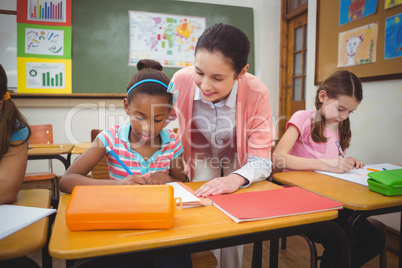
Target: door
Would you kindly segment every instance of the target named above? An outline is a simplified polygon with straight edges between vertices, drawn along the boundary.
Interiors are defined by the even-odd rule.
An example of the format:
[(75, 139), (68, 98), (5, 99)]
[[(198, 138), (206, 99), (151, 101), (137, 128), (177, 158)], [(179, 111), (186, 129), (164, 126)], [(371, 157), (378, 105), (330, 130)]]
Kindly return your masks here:
[[(282, 24), (282, 43), (281, 60), (282, 64), (281, 75), (280, 106), (280, 112), (281, 118), (280, 123), (278, 126), (279, 139), (285, 131), (285, 127), (286, 123), (290, 118), (294, 112), (305, 109), (306, 74), (307, 48), (307, 1), (299, 1), (297, 8), (292, 0), (293, 5), (293, 9), (285, 8)], [(289, 0), (283, 0), (282, 3), (286, 5)]]

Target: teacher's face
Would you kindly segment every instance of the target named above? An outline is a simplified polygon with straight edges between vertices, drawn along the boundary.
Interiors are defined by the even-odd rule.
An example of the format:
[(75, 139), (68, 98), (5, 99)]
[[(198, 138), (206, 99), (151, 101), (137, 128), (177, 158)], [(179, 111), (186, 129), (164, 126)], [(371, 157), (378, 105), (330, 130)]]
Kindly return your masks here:
[(220, 52), (215, 52), (211, 53), (204, 50), (198, 50), (195, 56), (195, 71), (194, 78), (196, 85), (200, 88), (202, 97), (205, 100), (214, 103), (216, 103), (226, 98), (230, 93), (235, 82), (245, 74), (241, 73), (238, 77), (229, 62)]

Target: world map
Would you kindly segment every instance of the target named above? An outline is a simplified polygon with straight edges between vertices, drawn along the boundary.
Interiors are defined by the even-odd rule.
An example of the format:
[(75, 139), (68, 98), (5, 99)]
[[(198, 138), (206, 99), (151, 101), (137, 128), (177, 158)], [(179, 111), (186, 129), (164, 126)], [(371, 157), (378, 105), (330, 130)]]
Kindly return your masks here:
[(205, 18), (188, 16), (164, 14), (145, 12), (129, 11), (130, 38), (129, 61), (129, 65), (135, 65), (140, 59), (153, 59), (159, 62), (166, 67), (183, 67), (193, 65), (194, 61), (194, 56), (195, 46), (198, 38), (205, 29)]

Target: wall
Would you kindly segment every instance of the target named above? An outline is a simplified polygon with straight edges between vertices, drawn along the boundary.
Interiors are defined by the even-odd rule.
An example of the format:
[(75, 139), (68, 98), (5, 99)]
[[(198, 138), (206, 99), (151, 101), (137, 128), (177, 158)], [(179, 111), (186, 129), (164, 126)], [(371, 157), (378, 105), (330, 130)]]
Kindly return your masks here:
[[(40, 124), (49, 123), (53, 125), (54, 131), (54, 143), (67, 143), (90, 142), (90, 129), (102, 129), (110, 125), (121, 122), (127, 122), (124, 111), (122, 108), (122, 100), (84, 99), (13, 99), (21, 109), (22, 113), (26, 116), (30, 124)], [(254, 11), (255, 60), (255, 73), (264, 83), (270, 90), (271, 105), (276, 119), (278, 113), (279, 87), (279, 61), (280, 1), (248, 0), (198, 0), (200, 1), (191, 0), (187, 2), (196, 2), (247, 7), (252, 7)], [(28, 172), (39, 170), (46, 168), (47, 162), (35, 161), (33, 165), (31, 160), (28, 165)], [(0, 9), (16, 10), (16, 0), (8, 0), (0, 2)], [(54, 160), (54, 168), (56, 173), (60, 175), (63, 173), (63, 166)], [(171, 122), (168, 127), (171, 128), (177, 127), (177, 122)]]
[[(402, 143), (401, 139), (402, 127), (401, 121), (402, 115), (402, 79), (397, 80), (393, 80), (363, 83), (363, 100), (356, 111), (351, 115), (352, 135), (352, 142), (347, 154), (362, 160), (365, 164), (387, 163), (402, 164)], [(309, 0), (308, 13), (308, 48), (307, 71), (306, 109), (314, 109), (314, 100), (316, 92), (316, 87), (314, 84), (315, 62), (315, 53), (310, 53), (316, 50), (315, 35), (316, 37), (316, 9), (317, 5), (316, 0)], [(398, 230), (400, 229), (400, 212), (376, 217), (391, 227)]]

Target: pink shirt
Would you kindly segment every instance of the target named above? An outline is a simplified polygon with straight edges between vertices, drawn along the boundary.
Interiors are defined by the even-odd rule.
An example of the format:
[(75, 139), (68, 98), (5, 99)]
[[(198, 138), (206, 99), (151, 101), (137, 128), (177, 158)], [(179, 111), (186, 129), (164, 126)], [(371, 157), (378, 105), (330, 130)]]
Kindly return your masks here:
[[(251, 156), (270, 159), (270, 155), (272, 143), (272, 138), (276, 135), (271, 120), (272, 114), (269, 99), (269, 94), (268, 90), (262, 82), (256, 77), (248, 73), (239, 81), (236, 103), (236, 149), (239, 166), (244, 166), (248, 161)], [(190, 179), (194, 159), (191, 158), (194, 143), (192, 140), (192, 131), (194, 127), (192, 118), (193, 114), (193, 107), (196, 85), (194, 81), (194, 66), (190, 66), (182, 69), (175, 73), (172, 80), (176, 85), (176, 89), (180, 92), (177, 101), (175, 111), (178, 116), (183, 148), (184, 149), (183, 156), (185, 162), (187, 175)]]
[(303, 110), (295, 112), (285, 127), (288, 128), (290, 124), (294, 126), (298, 129), (300, 134), (289, 154), (305, 158), (322, 159), (335, 159), (339, 157), (340, 153), (335, 143), (340, 137), (338, 132), (334, 132), (326, 128), (324, 130), (324, 136), (328, 138), (327, 142), (319, 143), (314, 142), (311, 136), (311, 124), (314, 119), (315, 115), (315, 111), (310, 111)]

